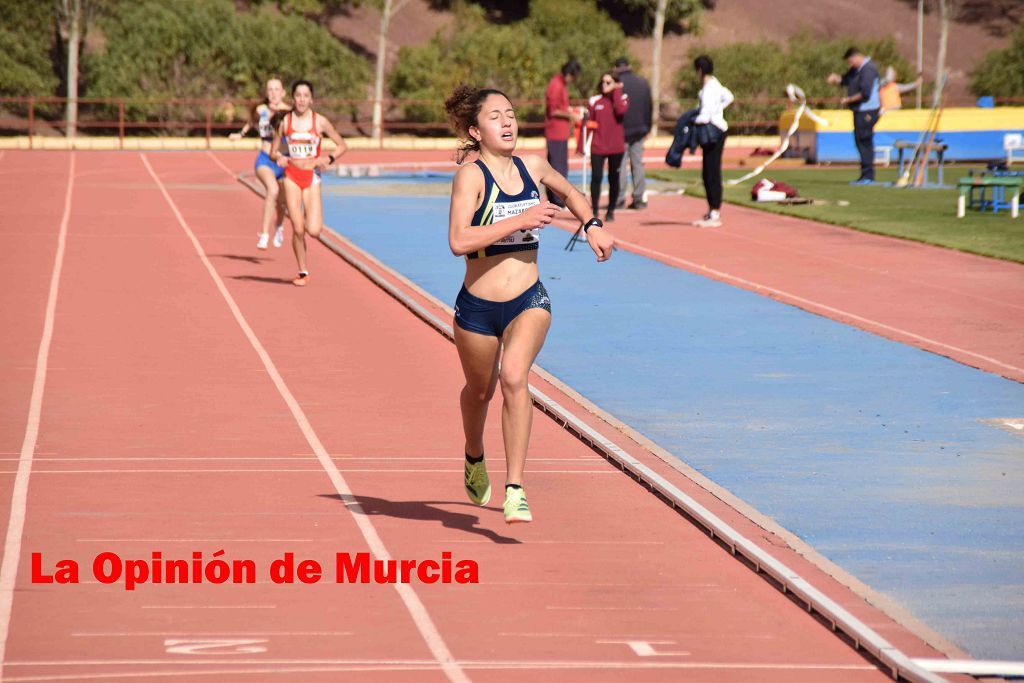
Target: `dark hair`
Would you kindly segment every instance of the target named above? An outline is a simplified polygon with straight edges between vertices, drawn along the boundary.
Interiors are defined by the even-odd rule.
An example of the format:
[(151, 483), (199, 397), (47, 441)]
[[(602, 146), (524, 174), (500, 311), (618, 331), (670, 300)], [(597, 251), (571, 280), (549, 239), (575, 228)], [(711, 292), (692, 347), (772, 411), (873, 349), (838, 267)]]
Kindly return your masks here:
[(712, 75), (714, 71), (714, 67), (712, 59), (707, 54), (701, 55), (696, 58), (693, 63), (695, 69), (700, 71), (703, 75)]
[(857, 48), (851, 45), (844, 54), (843, 59), (848, 59), (856, 55), (862, 55), (861, 51)]
[(310, 90), (310, 94), (313, 95), (314, 93), (314, 88), (311, 82), (304, 80), (297, 80), (292, 84), (291, 91), (293, 98), (298, 87), (305, 85)]
[(609, 76), (613, 81), (617, 83), (621, 82), (621, 78), (616, 74), (610, 71), (609, 71), (602, 74), (597, 83), (596, 90), (597, 94), (604, 94), (602, 87), (603, 80), (605, 76)]
[(461, 165), (469, 153), (480, 150), (480, 143), (469, 135), (469, 127), (478, 125), (478, 117), (483, 103), (489, 95), (500, 95), (509, 99), (507, 95), (500, 90), (487, 88), (478, 89), (464, 84), (457, 87), (445, 101), (444, 108), (454, 132), (460, 139), (460, 143), (457, 149), (456, 163)]
[(616, 59), (614, 63), (614, 67), (630, 67), (630, 62), (628, 58), (624, 56)]
[(571, 75), (575, 78), (582, 71), (582, 67), (576, 59), (571, 59), (562, 66), (561, 70), (562, 76), (567, 76)]

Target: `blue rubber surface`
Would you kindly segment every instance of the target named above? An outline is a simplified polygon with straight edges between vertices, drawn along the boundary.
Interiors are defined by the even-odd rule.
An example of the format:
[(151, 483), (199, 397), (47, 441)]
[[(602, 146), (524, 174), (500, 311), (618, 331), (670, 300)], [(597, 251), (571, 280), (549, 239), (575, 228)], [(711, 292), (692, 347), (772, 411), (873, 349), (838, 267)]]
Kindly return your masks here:
[[(542, 232), (541, 275), (553, 302), (553, 326), (538, 362), (587, 397), (813, 545), (821, 553), (878, 591), (888, 594), (924, 622), (979, 658), (1024, 659), (1024, 439), (981, 420), (1024, 416), (1024, 386), (754, 294), (623, 251), (599, 266), (587, 246), (565, 253), (566, 233), (550, 228)], [(325, 195), (326, 222), (362, 247), (450, 305), (462, 284), (463, 264), (447, 247), (448, 197), (365, 197)]]

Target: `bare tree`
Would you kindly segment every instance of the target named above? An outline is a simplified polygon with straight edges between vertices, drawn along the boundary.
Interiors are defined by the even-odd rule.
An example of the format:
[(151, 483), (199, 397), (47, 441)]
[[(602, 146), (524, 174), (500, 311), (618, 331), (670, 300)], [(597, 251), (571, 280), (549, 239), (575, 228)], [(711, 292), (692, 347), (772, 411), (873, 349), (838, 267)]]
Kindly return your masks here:
[(66, 119), (66, 134), (68, 138), (74, 138), (76, 133), (78, 109), (78, 93), (79, 51), (84, 32), (83, 4), (87, 13), (90, 0), (56, 0), (56, 16), (59, 33), (67, 49), (67, 70), (66, 74), (67, 88)]
[(408, 4), (409, 0), (381, 0), (381, 19), (376, 60), (376, 73), (374, 91), (372, 122), (372, 140), (379, 142), (382, 137), (383, 109), (382, 105), (386, 58), (387, 58), (387, 36), (390, 19)]

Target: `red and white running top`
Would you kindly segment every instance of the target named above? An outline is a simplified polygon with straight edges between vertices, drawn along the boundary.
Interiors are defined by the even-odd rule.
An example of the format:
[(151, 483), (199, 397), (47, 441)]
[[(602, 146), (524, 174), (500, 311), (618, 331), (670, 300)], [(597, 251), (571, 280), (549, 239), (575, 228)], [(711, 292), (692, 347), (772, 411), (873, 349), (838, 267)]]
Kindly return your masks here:
[(314, 159), (320, 156), (321, 138), (316, 132), (316, 113), (312, 111), (312, 125), (309, 131), (294, 131), (292, 124), (292, 113), (287, 114), (286, 125), (285, 137), (290, 159)]

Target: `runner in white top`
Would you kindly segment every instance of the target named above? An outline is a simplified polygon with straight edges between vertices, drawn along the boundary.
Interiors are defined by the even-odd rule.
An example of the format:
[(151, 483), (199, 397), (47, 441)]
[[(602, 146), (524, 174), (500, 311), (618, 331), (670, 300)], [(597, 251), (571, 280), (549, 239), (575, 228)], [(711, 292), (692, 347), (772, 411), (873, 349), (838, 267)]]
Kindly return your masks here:
[(266, 189), (263, 208), (262, 221), (257, 248), (267, 250), (269, 239), (269, 231), (271, 224), (276, 225), (273, 241), (275, 247), (280, 247), (283, 242), (284, 198), (280, 191), (279, 181), (283, 178), (284, 169), (271, 159), (270, 154), (274, 136), (275, 118), (283, 112), (290, 111), (290, 107), (284, 100), (285, 92), (282, 82), (276, 78), (271, 78), (265, 84), (265, 99), (250, 112), (250, 118), (239, 132), (233, 133), (229, 136), (233, 141), (244, 137), (255, 124), (261, 139), (261, 147), (255, 163), (255, 173)]

